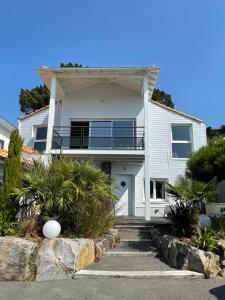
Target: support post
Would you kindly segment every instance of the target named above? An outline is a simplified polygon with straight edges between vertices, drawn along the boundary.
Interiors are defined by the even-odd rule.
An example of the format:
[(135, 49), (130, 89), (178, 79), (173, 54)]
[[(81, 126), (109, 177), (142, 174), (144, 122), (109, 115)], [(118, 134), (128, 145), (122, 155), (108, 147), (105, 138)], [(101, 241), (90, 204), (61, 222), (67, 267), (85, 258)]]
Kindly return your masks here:
[(47, 133), (46, 150), (46, 154), (49, 154), (50, 150), (52, 146), (52, 140), (54, 123), (55, 113), (56, 94), (56, 86), (57, 82), (56, 75), (53, 74), (52, 77), (51, 81), (50, 100), (49, 107), (48, 124)]
[(148, 110), (149, 108), (149, 94), (148, 81), (148, 77), (147, 74), (144, 78), (143, 86), (144, 102), (144, 126), (145, 126), (144, 130), (145, 150), (144, 172), (144, 178), (145, 182), (144, 187), (145, 187), (144, 191), (145, 195), (145, 219), (146, 221), (150, 221), (151, 216), (150, 215), (150, 141), (149, 118)]

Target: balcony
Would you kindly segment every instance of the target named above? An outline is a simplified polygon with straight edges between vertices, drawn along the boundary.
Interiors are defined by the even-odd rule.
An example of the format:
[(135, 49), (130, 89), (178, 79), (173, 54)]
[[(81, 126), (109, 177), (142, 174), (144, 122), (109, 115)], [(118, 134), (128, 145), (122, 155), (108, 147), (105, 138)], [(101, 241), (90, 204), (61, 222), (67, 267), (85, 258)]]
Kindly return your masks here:
[(107, 150), (144, 150), (144, 127), (128, 126), (102, 126), (98, 126), (89, 126), (88, 121), (86, 126), (76, 126), (64, 127), (55, 126), (53, 130), (52, 149), (74, 149)]

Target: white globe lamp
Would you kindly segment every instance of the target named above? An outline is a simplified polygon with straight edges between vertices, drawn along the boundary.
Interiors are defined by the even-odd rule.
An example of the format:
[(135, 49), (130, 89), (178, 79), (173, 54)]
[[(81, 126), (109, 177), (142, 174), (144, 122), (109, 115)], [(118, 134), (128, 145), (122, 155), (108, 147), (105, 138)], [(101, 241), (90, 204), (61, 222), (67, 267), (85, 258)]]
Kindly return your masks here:
[(59, 223), (58, 222), (54, 220), (49, 220), (51, 221), (46, 222), (43, 227), (43, 233), (46, 238), (55, 238), (59, 235), (61, 231), (61, 227)]
[(200, 214), (199, 217), (199, 221), (201, 230), (205, 230), (211, 227), (211, 219), (208, 215), (204, 214)]

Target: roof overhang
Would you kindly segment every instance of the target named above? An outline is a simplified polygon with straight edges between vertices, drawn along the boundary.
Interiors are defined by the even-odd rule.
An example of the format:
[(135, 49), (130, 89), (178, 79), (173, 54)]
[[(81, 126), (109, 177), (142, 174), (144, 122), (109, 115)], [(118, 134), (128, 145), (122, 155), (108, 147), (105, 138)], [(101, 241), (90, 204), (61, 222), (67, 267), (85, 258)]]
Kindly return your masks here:
[(1, 125), (5, 128), (10, 132), (14, 130), (15, 128), (13, 125), (6, 120), (4, 118), (0, 117), (0, 125)]
[(135, 91), (142, 94), (143, 88), (143, 78), (147, 76), (149, 81), (149, 92), (150, 98), (153, 91), (159, 72), (159, 68), (154, 66), (148, 67), (132, 67), (92, 68), (84, 67), (86, 68), (57, 68), (43, 67), (38, 69), (39, 74), (50, 91), (50, 89), (52, 76), (55, 75), (57, 79), (57, 94), (60, 99), (66, 94), (72, 93), (78, 90), (101, 83), (113, 83)]

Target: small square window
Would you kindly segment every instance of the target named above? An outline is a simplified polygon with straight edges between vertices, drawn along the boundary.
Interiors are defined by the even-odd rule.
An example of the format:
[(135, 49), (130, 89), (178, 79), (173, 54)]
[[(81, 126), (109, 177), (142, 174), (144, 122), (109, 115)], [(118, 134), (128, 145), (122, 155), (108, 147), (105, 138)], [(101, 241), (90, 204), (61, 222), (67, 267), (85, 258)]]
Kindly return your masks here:
[(47, 127), (37, 127), (36, 130), (36, 140), (42, 140), (47, 138)]
[(150, 180), (150, 198), (154, 200), (164, 200), (166, 199), (165, 190), (165, 186), (166, 180), (155, 179), (151, 179), (153, 180)]
[(41, 142), (36, 141), (35, 143), (34, 141), (34, 149), (40, 152), (42, 152), (46, 150), (46, 142), (45, 141)]

